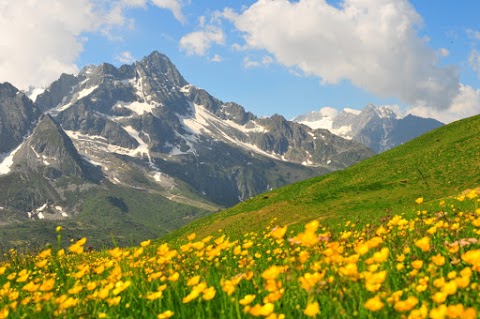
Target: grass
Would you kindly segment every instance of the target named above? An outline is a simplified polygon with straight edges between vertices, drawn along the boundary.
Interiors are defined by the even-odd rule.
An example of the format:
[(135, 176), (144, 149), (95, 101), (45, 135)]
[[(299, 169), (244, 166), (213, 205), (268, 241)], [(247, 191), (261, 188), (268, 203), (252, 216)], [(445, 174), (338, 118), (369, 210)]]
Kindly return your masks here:
[(49, 247), (37, 254), (19, 255), (13, 250), (8, 253), (8, 261), (0, 263), (0, 318), (24, 318), (28, 317), (49, 318), (260, 318), (388, 318), (396, 317), (415, 318), (476, 318), (480, 299), (478, 280), (480, 269), (480, 211), (477, 191), (471, 191), (463, 195), (433, 203), (423, 203), (421, 198), (416, 202), (417, 209), (405, 214), (397, 214), (364, 226), (345, 219), (334, 227), (323, 226), (318, 220), (308, 222), (299, 232), (274, 222), (259, 233), (249, 232), (234, 241), (218, 230), (213, 236), (199, 238), (193, 233), (174, 242), (167, 243), (148, 240), (135, 247), (87, 252), (88, 240), (84, 238), (72, 243), (67, 250), (62, 249), (63, 229), (57, 227), (58, 245)]
[(476, 160), (480, 157), (480, 115), (450, 124), (428, 133), (410, 142), (384, 153), (380, 154), (344, 170), (303, 181), (252, 198), (234, 207), (213, 215), (197, 220), (166, 236), (166, 241), (193, 232), (206, 235), (222, 227), (230, 236), (237, 236), (250, 230), (257, 231), (266, 226), (271, 219), (277, 218), (280, 223), (287, 224), (303, 223), (314, 218), (335, 222), (339, 218), (348, 217), (362, 223), (390, 214), (394, 211), (409, 211), (412, 207), (411, 198), (424, 197), (427, 201), (454, 195), (463, 190), (480, 184), (480, 161)]

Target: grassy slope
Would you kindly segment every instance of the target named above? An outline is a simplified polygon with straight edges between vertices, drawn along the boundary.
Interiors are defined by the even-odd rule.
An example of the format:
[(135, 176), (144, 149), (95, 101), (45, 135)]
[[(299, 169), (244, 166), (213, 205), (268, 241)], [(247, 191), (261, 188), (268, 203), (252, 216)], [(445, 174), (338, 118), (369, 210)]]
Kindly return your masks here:
[(450, 124), (433, 131), (399, 147), (371, 158), (344, 170), (287, 186), (258, 196), (227, 210), (197, 220), (163, 238), (169, 240), (193, 231), (200, 235), (207, 235), (221, 228), (233, 237), (251, 230), (257, 231), (276, 217), (278, 224), (290, 224), (301, 223), (314, 218), (325, 219), (326, 222), (347, 216), (360, 222), (368, 222), (388, 213), (411, 210), (413, 204), (411, 199), (423, 196), (426, 201), (454, 195), (466, 189), (480, 185), (480, 115)]
[[(88, 237), (88, 245), (92, 245), (96, 250), (105, 246), (110, 247), (116, 244), (124, 246), (136, 244), (145, 239), (158, 237), (187, 223), (191, 220), (210, 213), (209, 211), (199, 208), (171, 201), (157, 194), (149, 194), (144, 191), (120, 187), (113, 185), (108, 189), (98, 189), (82, 194), (81, 203), (81, 213), (71, 219), (61, 220), (44, 220), (28, 221), (12, 225), (0, 226), (0, 251), (15, 247), (21, 249), (39, 249), (47, 243), (55, 244), (56, 240), (55, 226), (60, 225), (64, 227), (64, 238), (77, 240), (82, 237)], [(68, 245), (68, 241), (63, 244)]]

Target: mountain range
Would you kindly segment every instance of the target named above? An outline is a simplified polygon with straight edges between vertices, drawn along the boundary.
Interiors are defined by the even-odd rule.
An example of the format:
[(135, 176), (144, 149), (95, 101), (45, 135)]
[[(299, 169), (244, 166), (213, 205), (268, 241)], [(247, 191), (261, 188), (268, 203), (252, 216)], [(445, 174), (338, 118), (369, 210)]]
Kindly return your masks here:
[(411, 140), (444, 124), (434, 119), (420, 117), (410, 114), (402, 117), (387, 106), (376, 106), (370, 103), (362, 111), (348, 108), (345, 108), (341, 113), (332, 108), (327, 107), (323, 109), (294, 117), (292, 121), (307, 125), (313, 129), (327, 129), (333, 133), (350, 140), (356, 141), (368, 147), (378, 153), (388, 150)]
[(33, 90), (29, 96), (8, 83), (0, 84), (0, 224), (1, 244), (5, 247), (52, 240), (47, 229), (63, 222), (70, 237), (86, 235), (105, 245), (112, 234), (125, 243), (163, 234), (181, 226), (192, 219), (235, 204), (260, 193), (301, 180), (344, 168), (374, 155), (373, 151), (358, 142), (342, 138), (325, 129), (314, 129), (287, 120), (278, 114), (267, 118), (258, 118), (236, 103), (220, 101), (207, 92), (188, 83), (165, 55), (155, 52), (134, 64), (117, 67), (107, 63), (83, 68), (78, 75), (64, 74), (43, 91)]

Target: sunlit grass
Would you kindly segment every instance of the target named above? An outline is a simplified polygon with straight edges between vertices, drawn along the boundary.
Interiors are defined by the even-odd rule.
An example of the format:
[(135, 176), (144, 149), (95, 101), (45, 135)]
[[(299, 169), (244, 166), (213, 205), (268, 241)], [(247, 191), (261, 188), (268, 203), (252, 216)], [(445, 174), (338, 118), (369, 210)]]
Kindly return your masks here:
[[(345, 219), (341, 224), (326, 226), (316, 219), (308, 223), (299, 232), (274, 222), (261, 233), (249, 232), (237, 240), (230, 240), (220, 229), (209, 237), (199, 238), (193, 233), (180, 241), (165, 243), (144, 240), (139, 247), (119, 248), (98, 252), (87, 252), (88, 239), (84, 238), (72, 243), (68, 249), (60, 248), (62, 228), (57, 227), (58, 245), (46, 249), (35, 255), (19, 255), (13, 250), (7, 255), (7, 261), (0, 264), (0, 318), (254, 318), (309, 318), (313, 317), (370, 318), (476, 318), (480, 295), (478, 282), (480, 269), (480, 212), (477, 192), (469, 191), (457, 197), (427, 204), (423, 198), (416, 199), (417, 210), (407, 214), (399, 212), (391, 217), (361, 225)], [(425, 207), (436, 207), (428, 212)]]

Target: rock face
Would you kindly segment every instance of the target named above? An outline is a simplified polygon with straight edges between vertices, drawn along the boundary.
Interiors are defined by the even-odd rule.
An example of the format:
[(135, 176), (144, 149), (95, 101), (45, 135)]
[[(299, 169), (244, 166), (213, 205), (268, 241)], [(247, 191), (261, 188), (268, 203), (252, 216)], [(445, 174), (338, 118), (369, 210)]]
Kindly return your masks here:
[(418, 117), (410, 114), (403, 118), (398, 115), (388, 107), (380, 107), (370, 104), (361, 111), (346, 109), (339, 113), (332, 111), (328, 108), (319, 112), (313, 112), (295, 117), (293, 121), (304, 124), (313, 128), (322, 128), (327, 129), (336, 134), (343, 137), (360, 143), (368, 147), (378, 153), (385, 151), (408, 141), (421, 135), (429, 131), (444, 125), (444, 124), (434, 119)]
[[(87, 66), (77, 75), (63, 75), (37, 96), (35, 104), (11, 85), (5, 84), (0, 87), (0, 139), (4, 155), (0, 159), (0, 207), (10, 212), (9, 219), (0, 211), (0, 224), (10, 222), (18, 215), (63, 218), (67, 215), (90, 216), (89, 223), (97, 223), (100, 218), (92, 201), (98, 193), (108, 193), (101, 210), (118, 212), (124, 228), (126, 219), (131, 227), (151, 227), (151, 220), (160, 223), (154, 227), (177, 227), (198, 214), (232, 205), (262, 192), (317, 175), (346, 167), (371, 156), (375, 153), (360, 143), (339, 137), (323, 129), (315, 130), (303, 125), (289, 121), (277, 114), (269, 118), (258, 118), (236, 103), (220, 101), (206, 91), (189, 84), (167, 57), (156, 51), (138, 62), (118, 67), (105, 63), (99, 66)], [(149, 198), (158, 198), (164, 207), (179, 213), (177, 217), (161, 218), (167, 212), (148, 206), (129, 196), (143, 191)], [(38, 208), (52, 211), (52, 207), (61, 207), (63, 214), (39, 215)], [(141, 217), (132, 217), (135, 211), (145, 211)]]
[(32, 134), (25, 140), (20, 148), (15, 154), (13, 158), (15, 165), (15, 171), (21, 172), (28, 175), (31, 171), (37, 172), (41, 171), (46, 178), (51, 179), (57, 179), (63, 176), (68, 177), (76, 177), (89, 180), (97, 180), (101, 178), (101, 172), (93, 166), (81, 158), (71, 140), (51, 116), (47, 114), (41, 117)]
[[(143, 159), (151, 175), (163, 174), (182, 181), (199, 191), (208, 200), (223, 205), (232, 205), (255, 194), (304, 178), (345, 167), (373, 155), (372, 151), (360, 144), (337, 137), (324, 130), (316, 130), (288, 121), (278, 114), (269, 118), (258, 118), (239, 105), (231, 102), (225, 103), (213, 97), (206, 91), (195, 87), (186, 81), (167, 57), (156, 51), (138, 62), (117, 68), (109, 64), (87, 67), (74, 77), (64, 75), (37, 98), (37, 102), (60, 123), (81, 153), (92, 160), (109, 167), (107, 158), (115, 154), (134, 159)], [(106, 176), (111, 180), (122, 179), (110, 171)], [(269, 165), (253, 164), (257, 158)], [(291, 177), (280, 176), (281, 170)], [(42, 101), (53, 101), (49, 107)], [(232, 153), (238, 154), (232, 159)], [(239, 173), (243, 178), (236, 178)]]
[(21, 143), (26, 135), (32, 130), (40, 114), (37, 108), (27, 96), (8, 83), (0, 84), (0, 154), (9, 152)]

